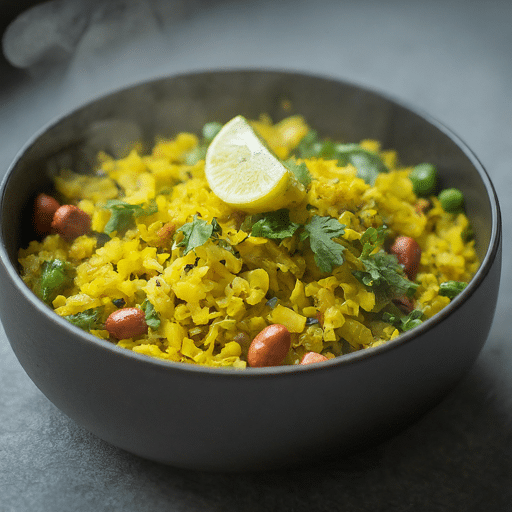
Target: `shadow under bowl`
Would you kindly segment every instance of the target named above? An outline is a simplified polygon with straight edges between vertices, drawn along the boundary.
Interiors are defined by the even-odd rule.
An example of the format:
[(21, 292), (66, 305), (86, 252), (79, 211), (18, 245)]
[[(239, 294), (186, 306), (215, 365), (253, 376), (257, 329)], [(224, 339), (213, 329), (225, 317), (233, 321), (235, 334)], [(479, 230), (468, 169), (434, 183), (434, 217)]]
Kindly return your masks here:
[[(396, 433), (433, 406), (458, 381), (475, 360), (488, 336), (497, 300), (501, 259), (501, 225), (498, 201), (488, 175), (469, 148), (441, 124), (385, 96), (339, 80), (275, 70), (221, 70), (166, 77), (115, 92), (82, 107), (53, 123), (32, 138), (20, 153), (2, 182), (0, 200), (0, 283), (2, 290), (0, 313), (5, 331), (20, 363), (39, 389), (61, 410), (91, 432), (110, 443), (145, 458), (176, 466), (206, 470), (257, 470), (304, 464), (353, 452)], [(87, 334), (56, 315), (25, 286), (18, 273), (17, 254), (34, 236), (30, 220), (31, 203), (38, 192), (51, 190), (52, 176), (63, 166), (86, 172), (100, 149), (121, 156), (136, 138), (151, 146), (156, 136), (169, 137), (181, 131), (199, 132), (205, 121), (225, 122), (239, 113), (254, 119), (265, 112), (275, 121), (294, 113), (303, 114), (312, 127), (335, 140), (356, 142), (371, 137), (398, 151), (402, 164), (411, 165), (426, 161), (437, 165), (443, 187), (455, 186), (464, 192), (466, 207), (475, 235), (481, 266), (467, 288), (438, 315), (383, 346), (343, 356), (318, 365), (300, 367), (252, 368), (242, 371), (208, 368), (162, 361), (139, 355)]]

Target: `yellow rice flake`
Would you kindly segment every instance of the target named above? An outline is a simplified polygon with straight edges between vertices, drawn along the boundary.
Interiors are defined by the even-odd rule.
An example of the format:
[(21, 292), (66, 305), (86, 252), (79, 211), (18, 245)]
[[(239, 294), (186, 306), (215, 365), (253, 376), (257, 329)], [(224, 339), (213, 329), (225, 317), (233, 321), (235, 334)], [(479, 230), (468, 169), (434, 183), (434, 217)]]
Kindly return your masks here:
[(330, 306), (324, 311), (323, 320), (324, 336), (324, 340), (328, 342), (334, 341), (338, 338), (335, 333), (335, 329), (341, 328), (347, 320), (345, 316), (342, 312), (340, 307)]
[(96, 247), (97, 242), (95, 238), (84, 236), (79, 237), (75, 239), (69, 248), (69, 258), (76, 260), (81, 260), (91, 257)]
[(311, 303), (309, 299), (306, 297), (304, 284), (301, 280), (297, 280), (290, 296), (290, 301), (295, 312), (303, 311), (304, 314), (304, 309), (309, 307)]
[(208, 271), (208, 267), (195, 267), (187, 272), (184, 278), (171, 284), (172, 290), (178, 298), (188, 303), (197, 303), (202, 300), (205, 299), (207, 290), (200, 284), (203, 277)]
[(254, 305), (258, 303), (264, 299), (269, 288), (269, 277), (267, 272), (263, 269), (256, 269), (241, 274), (248, 284), (249, 293), (246, 299), (247, 304)]
[(352, 318), (346, 318), (346, 320), (340, 328), (339, 331), (340, 336), (343, 338), (355, 348), (359, 349), (361, 345), (371, 345), (373, 341), (373, 335), (370, 329), (358, 321)]
[(309, 127), (306, 122), (303, 116), (297, 115), (291, 116), (284, 119), (275, 125), (276, 129), (280, 134), (283, 142), (289, 150), (295, 148), (309, 131)]
[(152, 344), (142, 344), (133, 347), (132, 350), (137, 353), (145, 355), (162, 359), (173, 360), (170, 354), (161, 350), (159, 346)]
[(226, 358), (236, 358), (240, 357), (241, 353), (241, 346), (236, 342), (232, 341), (227, 343), (221, 350), (220, 354), (216, 359), (221, 361)]
[(364, 139), (360, 142), (360, 146), (365, 149), (371, 152), (377, 153), (378, 154), (379, 153), (381, 148), (381, 144), (379, 141), (371, 139)]
[(178, 350), (181, 348), (182, 340), (185, 336), (186, 332), (184, 328), (177, 322), (169, 320), (168, 318), (164, 318), (162, 322), (162, 331), (164, 335), (167, 340), (168, 346)]
[(110, 219), (111, 213), (108, 209), (98, 209), (96, 208), (92, 214), (92, 218), (91, 229), (97, 232), (103, 232), (108, 221)]
[(181, 353), (185, 356), (194, 359), (202, 354), (202, 350), (200, 350), (190, 338), (184, 337), (182, 340)]
[(142, 289), (145, 292), (148, 299), (154, 307), (157, 312), (164, 318), (173, 318), (174, 310), (175, 309), (171, 287), (161, 276), (153, 276)]
[(125, 186), (126, 190), (125, 202), (132, 204), (145, 204), (150, 202), (155, 197), (156, 191), (156, 184), (154, 176), (148, 172), (144, 172), (137, 176), (135, 180), (129, 186)]
[(198, 139), (196, 135), (189, 133), (182, 133), (172, 140), (163, 140), (156, 144), (151, 155), (156, 158), (166, 158), (168, 161), (181, 162), (185, 155), (189, 151), (197, 145)]
[(436, 297), (423, 307), (423, 313), (427, 318), (431, 317), (442, 310), (446, 306), (447, 306), (451, 300), (447, 297), (437, 295)]
[(114, 181), (109, 177), (92, 176), (79, 174), (68, 170), (55, 177), (55, 188), (66, 200), (75, 200), (88, 199), (95, 203), (104, 201), (117, 197), (118, 191)]
[(298, 336), (298, 341), (297, 345), (303, 346), (306, 351), (312, 351), (320, 353), (323, 351), (324, 347), (323, 332), (322, 328), (316, 325), (311, 325), (313, 326), (308, 326), (300, 336)]
[(55, 311), (56, 310), (60, 307), (64, 306), (66, 304), (67, 298), (63, 295), (59, 295), (53, 300), (52, 305)]
[(305, 327), (306, 321), (306, 317), (297, 313), (291, 309), (278, 304), (272, 311), (268, 317), (268, 320), (272, 323), (281, 324), (285, 326), (290, 332), (295, 333), (299, 333), (303, 331)]
[(289, 154), (289, 150), (299, 142), (295, 142), (303, 130), (300, 117), (286, 119), (281, 126), (272, 124), (269, 118), (262, 116), (258, 121), (250, 121), (251, 126), (263, 137), (276, 155), (282, 159), (286, 159)]
[(65, 316), (75, 314), (91, 308), (95, 308), (101, 306), (102, 302), (97, 298), (82, 293), (82, 294), (73, 295), (67, 298), (65, 304), (58, 307), (56, 306), (62, 303), (62, 300), (58, 300), (56, 305), (55, 300), (53, 305), (58, 315)]

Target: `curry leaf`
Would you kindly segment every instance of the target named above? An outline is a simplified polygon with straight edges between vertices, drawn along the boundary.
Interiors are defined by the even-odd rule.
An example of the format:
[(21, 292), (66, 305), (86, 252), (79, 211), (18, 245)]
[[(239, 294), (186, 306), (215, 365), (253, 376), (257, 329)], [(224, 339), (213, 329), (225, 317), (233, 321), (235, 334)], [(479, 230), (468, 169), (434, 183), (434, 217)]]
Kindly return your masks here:
[(301, 234), (301, 240), (309, 239), (310, 247), (314, 254), (315, 261), (319, 268), (323, 272), (331, 272), (334, 267), (341, 265), (344, 261), (343, 254), (344, 246), (334, 241), (333, 238), (341, 237), (344, 233), (345, 225), (341, 224), (338, 220), (329, 216), (325, 217), (314, 215), (308, 224), (304, 225), (304, 230)]

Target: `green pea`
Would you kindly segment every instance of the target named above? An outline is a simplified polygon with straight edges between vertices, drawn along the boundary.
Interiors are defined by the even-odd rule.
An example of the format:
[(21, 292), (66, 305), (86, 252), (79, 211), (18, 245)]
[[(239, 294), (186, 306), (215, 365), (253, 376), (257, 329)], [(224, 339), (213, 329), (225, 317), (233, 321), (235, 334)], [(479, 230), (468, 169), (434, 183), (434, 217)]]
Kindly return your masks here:
[(411, 172), (409, 177), (413, 185), (413, 190), (416, 195), (420, 197), (428, 196), (434, 193), (437, 185), (437, 169), (433, 164), (427, 163), (423, 163), (416, 166)]
[(462, 210), (464, 201), (463, 193), (459, 189), (455, 188), (450, 188), (442, 190), (439, 194), (438, 198), (440, 202), (443, 209), (447, 212), (453, 213)]
[(211, 141), (218, 133), (221, 129), (223, 125), (221, 123), (217, 122), (209, 122), (204, 125), (202, 130), (203, 136), (207, 141)]

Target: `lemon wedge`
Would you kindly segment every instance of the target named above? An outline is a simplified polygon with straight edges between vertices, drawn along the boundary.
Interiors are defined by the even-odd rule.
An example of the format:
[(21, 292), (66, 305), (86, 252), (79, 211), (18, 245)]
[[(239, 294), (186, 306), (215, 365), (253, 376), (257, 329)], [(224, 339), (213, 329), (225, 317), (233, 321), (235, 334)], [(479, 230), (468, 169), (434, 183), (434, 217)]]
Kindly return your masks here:
[(243, 116), (236, 116), (223, 126), (211, 143), (207, 151), (205, 161), (205, 176), (212, 191), (224, 202), (237, 209), (252, 213), (277, 210), (300, 202), (306, 194), (305, 188), (288, 168), (281, 162)]

